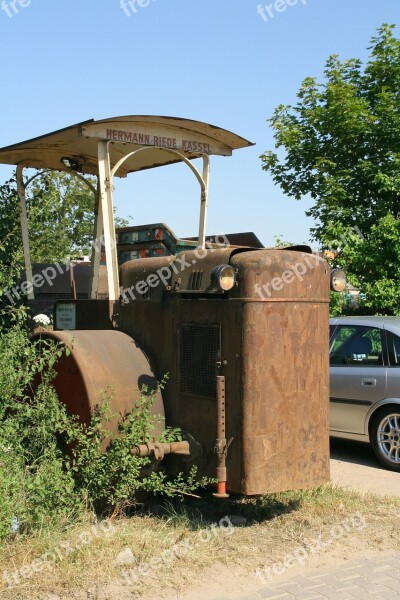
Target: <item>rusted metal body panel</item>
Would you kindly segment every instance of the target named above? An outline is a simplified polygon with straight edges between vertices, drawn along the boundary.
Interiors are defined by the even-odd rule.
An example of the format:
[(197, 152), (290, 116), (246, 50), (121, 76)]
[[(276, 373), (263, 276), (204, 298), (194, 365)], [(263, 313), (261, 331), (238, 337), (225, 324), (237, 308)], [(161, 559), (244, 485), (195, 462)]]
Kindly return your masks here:
[(279, 302), (250, 302), (245, 305), (243, 313), (243, 368), (242, 385), (243, 419), (242, 428), (243, 450), (243, 493), (249, 494), (281, 491), (288, 488), (295, 489), (321, 484), (329, 480), (328, 393), (328, 365), (326, 355), (328, 344), (327, 331), (325, 325), (328, 314), (328, 306), (315, 303)]
[(230, 263), (238, 270), (238, 286), (230, 294), (230, 298), (252, 298), (260, 300), (280, 301), (284, 300), (315, 301), (325, 303), (329, 302), (329, 290), (330, 280), (329, 268), (326, 262), (320, 257), (308, 252), (274, 249), (269, 249), (243, 253), (235, 253)]
[(329, 399), (328, 330), (326, 324), (329, 317), (329, 269), (326, 263), (313, 255), (300, 252), (269, 250), (237, 255), (232, 258), (232, 263), (238, 271), (238, 286), (231, 296), (244, 297), (242, 331), (243, 338), (242, 383), (243, 422), (242, 427), (244, 476), (242, 493), (250, 494), (280, 491), (289, 487), (295, 489), (321, 484), (329, 479), (328, 403)]
[[(181, 329), (184, 323), (206, 328), (220, 327), (222, 336), (221, 341), (222, 354), (221, 359), (229, 364), (229, 375), (226, 380), (226, 427), (227, 437), (233, 437), (233, 431), (237, 433), (228, 453), (228, 477), (231, 491), (241, 491), (241, 469), (242, 459), (240, 430), (242, 420), (241, 403), (241, 349), (240, 314), (243, 306), (237, 304), (228, 311), (226, 301), (218, 299), (201, 300), (189, 299), (183, 301), (178, 297), (171, 297), (160, 303), (138, 300), (121, 308), (119, 326), (127, 333), (133, 337), (151, 360), (157, 377), (161, 378), (168, 373), (169, 377), (163, 392), (166, 424), (181, 427), (183, 431), (190, 433), (203, 448), (202, 456), (196, 460), (200, 472), (214, 478), (216, 470), (214, 447), (217, 434), (217, 415), (216, 392), (204, 393), (190, 393), (182, 389), (182, 371), (186, 370), (191, 377), (195, 367), (182, 357), (180, 345)], [(214, 355), (207, 361), (204, 354), (210, 354), (211, 348), (206, 347), (198, 354), (194, 353), (193, 358), (198, 365), (198, 376), (207, 381), (215, 380), (218, 370)], [(236, 320), (235, 327), (232, 327), (232, 319)], [(178, 470), (183, 469), (180, 463)]]
[[(108, 331), (94, 330), (90, 331), (39, 331), (34, 337), (54, 339), (68, 348), (71, 352), (70, 356), (62, 355), (56, 366), (57, 376), (53, 382), (60, 400), (64, 402), (71, 414), (78, 414), (83, 422), (88, 424), (96, 406), (108, 397), (112, 412), (122, 415), (130, 413), (139, 397), (143, 384), (150, 390), (155, 390), (157, 386), (156, 378), (150, 369), (147, 359), (131, 338), (122, 332), (112, 330)], [(157, 392), (153, 409), (155, 415), (164, 416), (161, 393)], [(109, 430), (116, 432), (117, 423), (112, 421), (106, 425)], [(159, 433), (165, 428), (162, 422), (157, 425)]]
[[(136, 340), (150, 358), (158, 378), (169, 372), (169, 380), (164, 393), (166, 422), (189, 432), (203, 446), (203, 455), (197, 462), (201, 472), (214, 477), (217, 463), (213, 450), (217, 433), (217, 413), (216, 390), (212, 387), (217, 375), (224, 375), (226, 388), (226, 439), (234, 438), (227, 457), (227, 489), (232, 492), (254, 494), (313, 486), (329, 480), (328, 417), (328, 330), (329, 272), (326, 262), (304, 252), (272, 250), (240, 251), (225, 248), (208, 252), (193, 265), (191, 252), (185, 253), (186, 266), (179, 289), (170, 284), (178, 278), (170, 262), (183, 259), (178, 256), (168, 261), (172, 275), (154, 288), (157, 298), (139, 296), (119, 308), (118, 327)], [(124, 264), (121, 270), (121, 285), (126, 289), (151, 275), (156, 277), (166, 258), (137, 260)], [(237, 270), (237, 285), (229, 292), (218, 295), (207, 294), (207, 282), (216, 263), (229, 263)], [(191, 273), (200, 266), (203, 272), (202, 289), (195, 293), (188, 289)]]

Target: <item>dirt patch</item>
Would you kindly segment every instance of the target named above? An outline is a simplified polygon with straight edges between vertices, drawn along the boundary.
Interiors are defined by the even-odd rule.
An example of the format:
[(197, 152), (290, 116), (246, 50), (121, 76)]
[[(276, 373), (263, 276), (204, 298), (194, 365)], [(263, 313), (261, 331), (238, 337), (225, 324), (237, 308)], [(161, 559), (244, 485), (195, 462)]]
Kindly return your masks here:
[[(313, 490), (246, 499), (231, 499), (225, 504), (194, 502), (159, 510), (159, 516), (139, 516), (114, 522), (112, 535), (92, 537), (90, 542), (76, 547), (76, 540), (82, 539), (82, 525), (62, 536), (52, 537), (48, 534), (15, 542), (2, 551), (0, 558), (0, 573), (18, 573), (19, 583), (9, 579), (0, 592), (2, 599), (79, 600), (98, 599), (123, 600), (132, 598), (174, 600), (188, 596), (192, 600), (203, 599), (212, 593), (232, 597), (259, 589), (262, 585), (262, 577), (269, 584), (281, 582), (304, 569), (337, 565), (356, 556), (400, 549), (400, 541), (398, 537), (400, 500), (360, 494), (330, 486)], [(55, 561), (51, 569), (34, 572), (32, 562), (46, 551), (65, 548), (66, 543), (72, 551)], [(22, 577), (22, 567), (31, 567), (30, 576)]]
[(382, 467), (374, 455), (371, 447), (368, 444), (336, 439), (331, 441), (331, 478), (333, 483), (337, 485), (365, 492), (370, 492), (382, 496), (400, 497), (400, 473), (388, 470)]

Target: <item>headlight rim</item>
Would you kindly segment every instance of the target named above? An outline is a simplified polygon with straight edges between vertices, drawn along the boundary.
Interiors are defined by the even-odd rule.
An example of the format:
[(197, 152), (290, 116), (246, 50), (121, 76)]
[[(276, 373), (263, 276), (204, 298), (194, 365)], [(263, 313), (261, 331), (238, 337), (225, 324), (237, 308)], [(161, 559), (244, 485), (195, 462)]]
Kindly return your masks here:
[[(227, 292), (233, 289), (236, 283), (236, 274), (235, 270), (231, 265), (227, 264), (220, 264), (215, 267), (212, 272), (212, 281), (214, 286), (218, 288), (222, 292)], [(231, 273), (231, 279), (232, 283), (231, 283), (230, 287), (224, 287), (221, 283), (222, 278), (223, 274), (226, 269), (229, 269)]]
[[(331, 270), (330, 281), (330, 285), (331, 291), (337, 292), (341, 292), (345, 291), (347, 284), (347, 279), (346, 274), (344, 270), (340, 268), (335, 268)], [(339, 285), (335, 282), (338, 278), (341, 282)]]

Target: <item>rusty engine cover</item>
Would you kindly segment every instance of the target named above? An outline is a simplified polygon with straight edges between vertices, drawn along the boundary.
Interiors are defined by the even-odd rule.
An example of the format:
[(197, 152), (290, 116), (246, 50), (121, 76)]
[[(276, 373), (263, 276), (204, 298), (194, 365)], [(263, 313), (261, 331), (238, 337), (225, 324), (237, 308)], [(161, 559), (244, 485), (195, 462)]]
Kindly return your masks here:
[[(56, 375), (53, 384), (59, 398), (66, 406), (70, 413), (78, 415), (82, 423), (88, 424), (98, 405), (107, 399), (112, 413), (122, 417), (131, 412), (141, 395), (142, 388), (155, 393), (152, 411), (155, 417), (155, 435), (160, 434), (165, 428), (163, 403), (156, 379), (149, 366), (147, 358), (130, 337), (121, 332), (113, 330), (50, 331), (38, 329), (32, 339), (51, 339), (65, 346), (70, 351), (61, 356), (56, 365)], [(105, 423), (107, 431), (117, 433), (117, 420)], [(94, 307), (99, 307), (102, 314), (103, 308), (98, 301), (94, 301)], [(86, 311), (87, 301), (83, 302), (83, 310)]]
[[(124, 264), (121, 269), (121, 285), (124, 290), (123, 299), (115, 317), (119, 329), (133, 338), (149, 357), (158, 379), (169, 373), (169, 379), (163, 394), (167, 424), (187, 431), (202, 445), (203, 455), (197, 462), (202, 474), (215, 476), (216, 459), (213, 451), (216, 435), (216, 375), (224, 375), (226, 382), (226, 437), (233, 440), (228, 453), (228, 491), (251, 495), (319, 485), (329, 479), (328, 391), (329, 381), (328, 346), (329, 269), (325, 261), (307, 252), (286, 250), (223, 249), (188, 251), (174, 257), (135, 260)], [(212, 272), (215, 266), (226, 263), (232, 265), (237, 275), (237, 284), (229, 292), (222, 292), (213, 286)]]

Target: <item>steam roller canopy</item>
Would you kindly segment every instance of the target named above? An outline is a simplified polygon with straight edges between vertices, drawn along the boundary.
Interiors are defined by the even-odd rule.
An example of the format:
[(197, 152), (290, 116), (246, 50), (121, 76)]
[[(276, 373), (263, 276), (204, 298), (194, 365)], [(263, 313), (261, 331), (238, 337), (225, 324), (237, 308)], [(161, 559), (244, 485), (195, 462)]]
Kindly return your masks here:
[[(55, 369), (57, 374), (53, 382), (60, 401), (64, 402), (70, 413), (79, 415), (82, 422), (88, 424), (96, 406), (101, 404), (104, 399), (108, 400), (112, 412), (124, 415), (131, 412), (141, 393), (142, 386), (146, 385), (149, 392), (157, 389), (157, 381), (150, 368), (147, 358), (132, 338), (125, 334), (114, 330), (79, 330), (75, 331), (43, 331), (34, 335), (34, 339), (53, 339), (71, 350), (69, 357), (64, 353), (58, 360)], [(153, 407), (153, 415), (164, 418), (164, 409), (161, 394), (158, 388)], [(156, 420), (154, 433), (157, 434), (164, 429), (164, 422)], [(117, 423), (109, 422), (106, 427), (116, 433)]]

